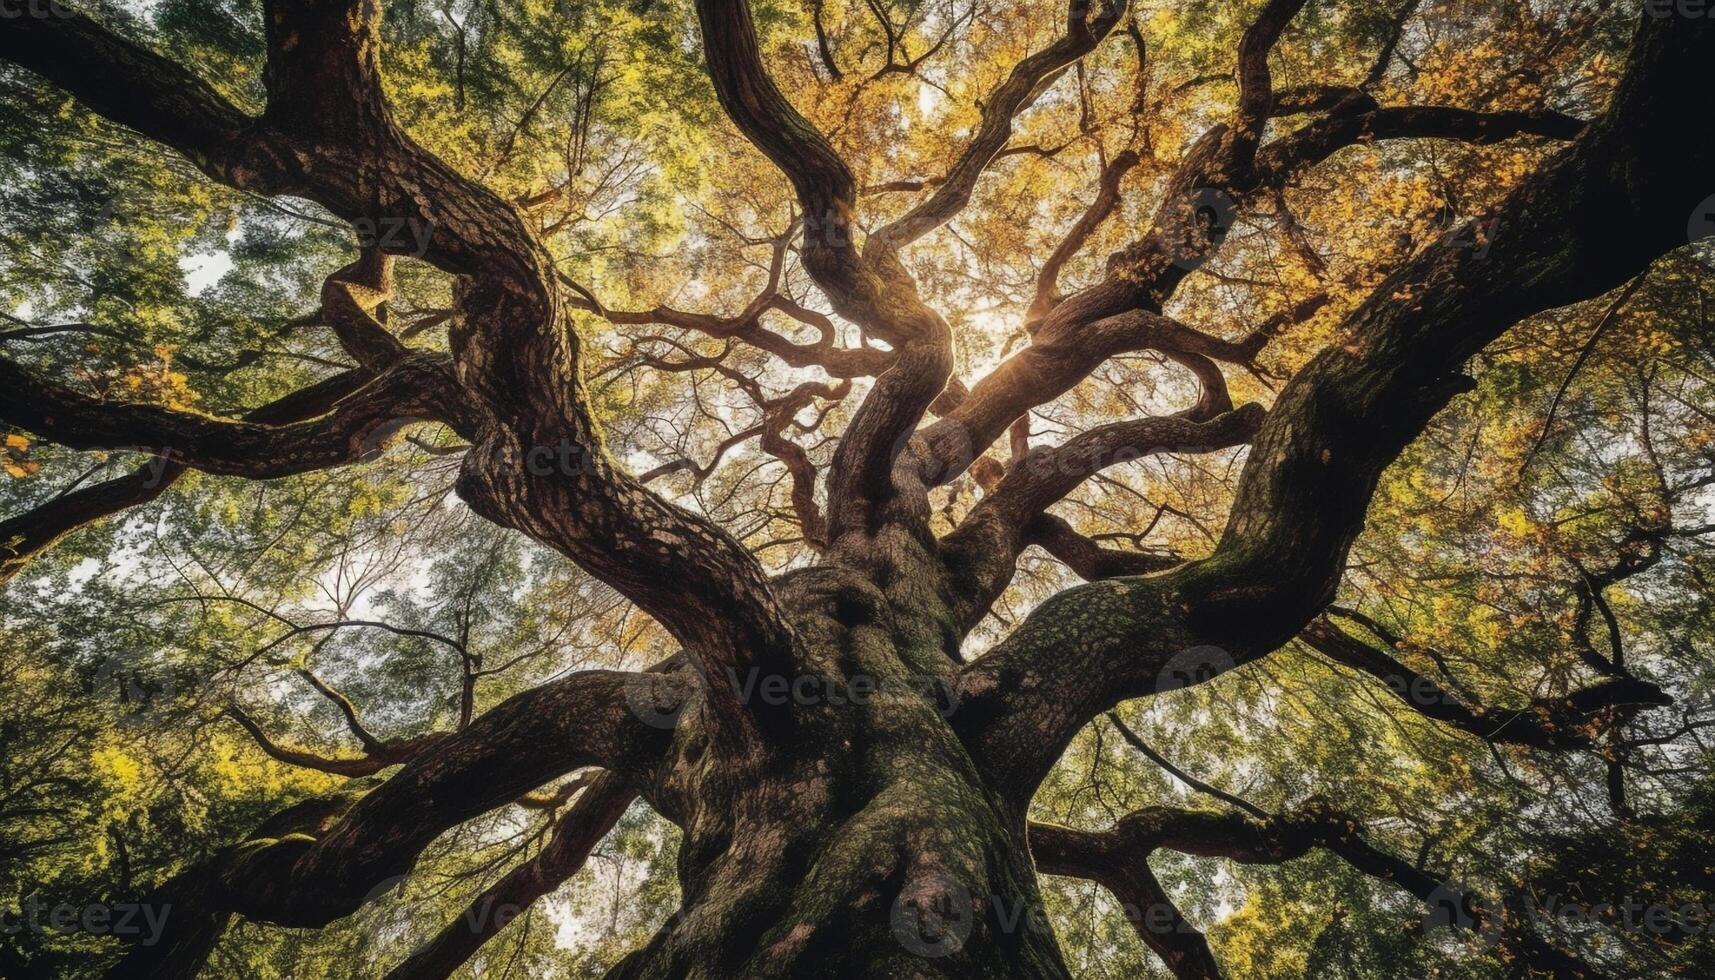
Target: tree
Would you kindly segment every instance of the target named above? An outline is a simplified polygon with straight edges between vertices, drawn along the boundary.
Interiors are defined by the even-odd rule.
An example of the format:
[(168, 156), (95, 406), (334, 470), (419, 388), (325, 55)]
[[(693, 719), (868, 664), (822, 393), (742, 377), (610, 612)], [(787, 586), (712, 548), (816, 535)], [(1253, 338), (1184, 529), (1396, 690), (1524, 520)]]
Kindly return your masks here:
[[(75, 951), (116, 977), (187, 976), (280, 940), (244, 939), (252, 923), (320, 930), (452, 862), (447, 834), (494, 853), (387, 976), (450, 976), (523, 910), (567, 881), (638, 799), (675, 828), (678, 909), (609, 976), (1063, 977), (1071, 972), (1053, 930), (1020, 923), (1045, 904), (1043, 875), (1098, 882), (1175, 976), (1268, 975), (1239, 939), (1205, 939), (1150, 859), (1161, 851), (1267, 866), (1298, 860), (1416, 898), (1483, 939), (1475, 960), (1563, 976), (1601, 975), (1615, 964), (1516, 909), (1517, 890), (1473, 887), (1430, 859), (1443, 826), (1403, 857), (1397, 826), (1281, 780), (1264, 806), (1180, 769), (1115, 710), (1179, 700), (1307, 648), (1389, 711), (1522, 759), (1567, 755), (1566, 772), (1600, 784), (1612, 839), (1682, 841), (1706, 793), (1634, 789), (1694, 751), (1702, 716), (1667, 711), (1701, 683), (1700, 491), (1711, 481), (1696, 353), (1708, 332), (1681, 316), (1705, 275), (1681, 250), (1706, 219), (1715, 146), (1703, 85), (1715, 27), (1675, 9), (1567, 8), (1558, 21), (1457, 3), (1384, 12), (1283, 0), (1150, 13), (1116, 2), (1049, 15), (1022, 5), (761, 5), (725, 0), (661, 7), (265, 1), (261, 10), (189, 1), (144, 14), (33, 5), (0, 22), (18, 206), (0, 406), (24, 507), (0, 524), (16, 608), (11, 647), (51, 620), (126, 654), (94, 674), (169, 744), (259, 768), (209, 828), (130, 818), (116, 832), (125, 872), (88, 888), (172, 912), (152, 941)], [(1518, 499), (1601, 492), (1603, 521), (1558, 544), (1575, 573), (1521, 575), (1570, 614), (1534, 646), (1493, 636), (1514, 688), (1465, 683), (1387, 598), (1415, 595), (1397, 566), (1424, 535), (1400, 477), (1457, 471), (1484, 447), (1480, 418), (1468, 448), (1425, 441), (1457, 430), (1461, 403), (1541, 392), (1549, 354), (1506, 363), (1501, 338), (1568, 322), (1593, 303), (1600, 316), (1522, 455), (1558, 475)], [(1223, 809), (1151, 803), (1092, 830), (1046, 819), (1070, 803), (1056, 766), (1108, 735)], [(1567, 390), (1615, 321), (1681, 346), (1602, 362), (1639, 371), (1642, 473), (1575, 439), (1603, 410)], [(166, 521), (186, 543), (177, 596), (127, 579), (126, 543), (149, 535), (110, 521), (204, 478), (227, 512)], [(1682, 577), (1654, 592), (1682, 603), (1685, 649), (1626, 654), (1623, 590), (1665, 561)], [(151, 204), (91, 231), (24, 206), (106, 183)], [(1309, 964), (1352, 972), (1341, 930), (1358, 930), (1394, 965), (1432, 951), (1388, 946), (1374, 914), (1318, 921)], [(1356, 606), (1335, 602), (1368, 515), (1403, 539)], [(74, 798), (93, 811), (114, 792), (73, 772), (17, 790), (20, 827)], [(1416, 237), (1347, 227), (1378, 199), (1438, 191)], [(558, 654), (589, 638), (662, 653), (648, 668), (564, 670)], [(1177, 496), (1147, 522), (1113, 473), (1157, 459)], [(435, 545), (419, 581), (361, 600), (402, 544)], [(1226, 524), (1193, 554), (1142, 548), (1165, 514), (1187, 534), (1224, 509)], [(233, 266), (214, 293), (194, 293), (172, 266), (212, 250)], [(55, 677), (19, 671), (58, 726), (111, 725), (59, 707)], [(1087, 582), (1014, 582), (1032, 545)], [(1567, 522), (1538, 508), (1495, 520), (1521, 540)], [(103, 586), (44, 552), (88, 543)], [(180, 758), (150, 763), (178, 787), (218, 778)], [(137, 469), (97, 482), (89, 453), (136, 454)], [(74, 615), (28, 582), (111, 601)], [(158, 202), (171, 198), (225, 227), (189, 232)], [(318, 589), (334, 606), (320, 623), (282, 612)], [(1585, 846), (1538, 834), (1513, 863)], [(311, 722), (300, 743), (279, 735), (306, 696)], [(181, 651), (198, 690), (185, 698), (165, 651)], [(1670, 381), (1684, 410), (1650, 414)], [(64, 954), (22, 946), (19, 970)], [(27, 738), (42, 774), (65, 763)], [(666, 294), (738, 312), (685, 312)], [(111, 745), (115, 781), (139, 764)], [(126, 834), (165, 843), (145, 858)]]

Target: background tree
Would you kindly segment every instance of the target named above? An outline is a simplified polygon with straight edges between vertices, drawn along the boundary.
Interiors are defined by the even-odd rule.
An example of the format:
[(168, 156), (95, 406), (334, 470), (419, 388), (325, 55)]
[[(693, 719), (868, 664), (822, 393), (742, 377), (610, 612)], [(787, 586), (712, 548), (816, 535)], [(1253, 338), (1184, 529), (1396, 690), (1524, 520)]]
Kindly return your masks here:
[[(1715, 27), (1675, 5), (1257, 2), (1051, 7), (1018, 3), (553, 3), (172, 0), (147, 6), (12, 4), (1, 19), (0, 422), (6, 424), (0, 807), (0, 969), (10, 975), (436, 977), (455, 975), (1050, 977), (1697, 975), (1710, 970), (1707, 759), (1715, 357), (1707, 320), (1715, 132), (1702, 90)], [(156, 929), (54, 928), (12, 912), (169, 909)]]

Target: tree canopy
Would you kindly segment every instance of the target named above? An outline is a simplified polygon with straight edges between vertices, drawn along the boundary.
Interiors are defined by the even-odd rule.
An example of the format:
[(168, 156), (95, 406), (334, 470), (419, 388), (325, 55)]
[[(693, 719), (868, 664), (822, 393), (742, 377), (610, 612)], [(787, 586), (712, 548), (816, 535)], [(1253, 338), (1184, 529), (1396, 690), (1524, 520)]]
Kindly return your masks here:
[(1715, 117), (1705, 95), (1715, 27), (1694, 3), (1287, 0), (800, 0), (84, 0), (0, 0), (0, 976), (59, 977), (1646, 977), (1715, 975), (1715, 787), (1705, 733), (1715, 721)]

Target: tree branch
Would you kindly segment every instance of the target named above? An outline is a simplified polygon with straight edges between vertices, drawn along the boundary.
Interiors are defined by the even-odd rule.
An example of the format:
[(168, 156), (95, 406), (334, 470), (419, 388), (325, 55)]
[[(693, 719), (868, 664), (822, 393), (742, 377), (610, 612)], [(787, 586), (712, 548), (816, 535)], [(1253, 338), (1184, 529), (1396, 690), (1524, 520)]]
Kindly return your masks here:
[(344, 693), (329, 685), (311, 670), (307, 668), (300, 668), (296, 673), (339, 710), (345, 721), (348, 730), (370, 753), (385, 750), (385, 743), (370, 732), (362, 722), (357, 708)]
[[(1178, 656), (1202, 657), (1198, 680), (1267, 653), (1290, 639), (1330, 602), (1380, 474), (1450, 398), (1471, 385), (1460, 371), (1466, 359), (1523, 317), (1596, 296), (1638, 274), (1658, 255), (1685, 243), (1684, 218), (1707, 192), (1697, 175), (1715, 164), (1715, 133), (1684, 122), (1708, 116), (1708, 105), (1692, 96), (1715, 26), (1643, 19), (1625, 76), (1607, 113), (1499, 205), (1486, 252), (1466, 248), (1457, 228), (1396, 272), (1345, 320), (1341, 339), (1320, 354), (1284, 388), (1252, 445), (1225, 533), (1212, 557), (1156, 577), (1102, 581), (1066, 591), (1044, 603), (1004, 643), (962, 671), (963, 709), (954, 719), (974, 753), (1018, 801), (1026, 798), (1078, 727), (1113, 703), (1161, 689)], [(1022, 695), (1026, 675), (1040, 683)]]
[(1029, 841), (1041, 872), (1097, 881), (1124, 903), (1138, 936), (1161, 956), (1178, 977), (1211, 980), (1223, 976), (1203, 937), (1184, 922), (1147, 866), (1151, 853), (1164, 848), (1199, 857), (1220, 857), (1248, 864), (1281, 864), (1318, 848), (1329, 851), (1365, 875), (1394, 884), (1428, 904), (1430, 912), (1448, 913), (1441, 905), (1457, 903), (1449, 924), (1472, 930), (1491, 916), (1501, 917), (1500, 951), (1559, 976), (1590, 979), (1598, 975), (1587, 963), (1545, 942), (1527, 922), (1507, 914), (1502, 896), (1478, 896), (1450, 881), (1445, 881), (1368, 843), (1359, 820), (1313, 801), (1295, 813), (1260, 816), (1152, 806), (1124, 815), (1109, 832), (1084, 831), (1034, 822), (1029, 825)]
[(284, 764), (340, 776), (359, 777), (372, 775), (386, 768), (406, 762), (439, 741), (440, 735), (368, 745), (363, 756), (352, 758), (327, 757), (305, 749), (282, 745), (273, 740), (257, 722), (241, 709), (234, 706), (225, 709), (223, 713), (245, 729), (266, 755)]
[[(1045, 313), (1032, 344), (975, 384), (964, 406), (927, 428), (921, 437), (927, 448), (926, 479), (945, 483), (960, 474), (1021, 413), (1070, 389), (1100, 362), (1079, 356), (1074, 367), (1057, 366), (1058, 350), (1034, 354), (1034, 347), (1059, 343), (1133, 311), (1159, 313), (1181, 280), (1216, 252), (1234, 214), (1221, 214), (1223, 208), (1235, 209), (1258, 194), (1273, 191), (1343, 147), (1374, 139), (1447, 138), (1484, 144), (1526, 133), (1569, 140), (1583, 130), (1580, 121), (1552, 111), (1484, 113), (1446, 107), (1401, 107), (1366, 110), (1364, 101), (1347, 101), (1336, 106), (1340, 111), (1260, 147), (1242, 131), (1216, 125), (1192, 146), (1168, 182), (1148, 233), (1110, 258), (1108, 278), (1065, 299)], [(1032, 375), (1032, 360), (1056, 364), (1044, 399), (1032, 402), (1018, 378)], [(1275, 0), (1262, 16), (1278, 15), (1297, 3)], [(1266, 56), (1263, 74), (1252, 74), (1255, 86), (1265, 83)], [(1319, 295), (1304, 303), (1326, 303)], [(1266, 39), (1267, 31), (1246, 36)]]
[(1070, 65), (1097, 47), (1124, 15), (1128, 0), (1106, 0), (1091, 19), (1088, 5), (1077, 1), (1069, 5), (1066, 33), (1048, 47), (1019, 61), (1005, 81), (984, 99), (977, 132), (943, 180), (939, 182), (931, 196), (910, 209), (906, 214), (871, 234), (865, 246), (865, 254), (893, 254), (948, 221), (967, 205), (978, 178), (1011, 138), (1013, 119), (1028, 106)]
[(1574, 139), (1584, 129), (1583, 121), (1554, 111), (1511, 111), (1483, 112), (1444, 106), (1404, 106), (1332, 113), (1262, 147), (1256, 154), (1257, 181), (1263, 187), (1282, 187), (1298, 174), (1346, 147), (1378, 140), (1403, 139), (1449, 139), (1485, 146), (1524, 134), (1562, 141)]
[(949, 569), (957, 619), (967, 630), (977, 622), (1011, 579), (1015, 561), (1042, 511), (1069, 493), (1091, 475), (1108, 466), (1159, 453), (1202, 453), (1240, 444), (1252, 438), (1264, 419), (1261, 407), (1252, 404), (1202, 423), (1179, 415), (1109, 423), (1081, 433), (1058, 447), (1034, 449), (1012, 464), (998, 484), (971, 510), (959, 527), (942, 539), (942, 554)]
[(73, 95), (97, 113), (177, 150), (213, 179), (236, 186), (247, 186), (253, 163), (246, 159), (252, 149), (255, 121), (214, 91), (207, 83), (179, 65), (114, 34), (82, 14), (56, 4), (55, 16), (9, 16), (0, 32), (0, 57), (35, 73)]
[[(714, 314), (689, 312), (662, 305), (647, 310), (627, 311), (609, 309), (598, 302), (594, 295), (561, 274), (560, 279), (579, 293), (568, 302), (575, 309), (588, 310), (615, 324), (630, 325), (656, 324), (692, 330), (717, 339), (734, 339), (774, 355), (792, 367), (818, 367), (835, 378), (869, 377), (881, 374), (895, 360), (892, 352), (868, 347), (852, 348), (837, 347), (834, 325), (827, 317), (806, 308), (780, 294), (774, 281), (736, 317), (725, 317)], [(761, 317), (767, 310), (776, 310), (816, 328), (820, 335), (816, 343), (797, 343), (762, 326)]]
[(1615, 677), (1559, 697), (1535, 699), (1523, 709), (1495, 709), (1469, 704), (1430, 678), (1415, 671), (1388, 654), (1347, 633), (1324, 616), (1313, 620), (1299, 635), (1306, 645), (1329, 659), (1382, 681), (1398, 700), (1427, 717), (1475, 735), (1486, 742), (1564, 751), (1595, 748), (1594, 729), (1603, 717), (1647, 705), (1666, 706), (1673, 700), (1654, 684), (1631, 677)]
[(1118, 900), (1138, 937), (1161, 958), (1173, 975), (1184, 980), (1221, 980), (1222, 973), (1205, 936), (1185, 918), (1148, 865), (1147, 855), (1140, 856), (1114, 844), (1107, 835), (1034, 822), (1029, 827), (1029, 842), (1041, 873), (1097, 881)]
[(891, 252), (859, 255), (853, 243), (851, 222), (857, 190), (852, 174), (825, 139), (780, 93), (762, 62), (748, 0), (699, 0), (697, 7), (710, 74), (724, 110), (750, 142), (781, 169), (793, 184), (806, 219), (800, 261), (839, 314), (895, 347), (895, 362), (877, 381), (848, 426), (836, 451), (829, 487), (828, 536), (831, 542), (849, 532), (867, 536), (884, 520), (925, 520), (915, 502), (881, 516), (899, 492), (916, 495), (921, 488), (895, 486), (895, 459), (926, 410), (945, 387), (952, 370), (951, 333), (943, 319), (921, 301), (911, 277)]
[(691, 692), (682, 677), (671, 674), (584, 671), (515, 695), (459, 731), (437, 737), (433, 751), (417, 753), (393, 776), (375, 788), (351, 792), (322, 807), (315, 822), (286, 833), (269, 826), (164, 884), (150, 900), (171, 903), (175, 916), (155, 946), (135, 946), (108, 974), (112, 978), (151, 976), (156, 969), (189, 976), (207, 953), (209, 929), (216, 937), (232, 914), (295, 927), (318, 927), (357, 910), (379, 883), (407, 871), (423, 848), (445, 830), (511, 801), (560, 774), (591, 765), (647, 779), (666, 749), (672, 730), (640, 721), (641, 711), (675, 710)]
[(1026, 313), (1026, 330), (1031, 331), (1059, 300), (1059, 279), (1062, 269), (1083, 247), (1093, 233), (1115, 210), (1120, 200), (1120, 182), (1128, 172), (1140, 162), (1141, 156), (1137, 151), (1128, 147), (1118, 153), (1104, 166), (1098, 179), (1096, 196), (1042, 264), (1037, 275), (1035, 292)]
[(324, 132), (340, 143), (364, 140), (370, 132), (390, 126), (383, 96), (380, 63), (381, 0), (320, 0), (311, 4), (286, 0), (266, 0), (264, 5), (267, 58), (263, 79), (268, 95), (267, 120), (281, 128), (304, 132)]
[(434, 418), (462, 429), (465, 410), (453, 401), (450, 374), (445, 356), (415, 353), (338, 400), (325, 413), (302, 421), (266, 422), (227, 419), (147, 404), (108, 402), (35, 377), (10, 360), (0, 357), (0, 421), (34, 432), (47, 439), (77, 449), (149, 451), (167, 460), (213, 473), (260, 478), (274, 478), (360, 461), (373, 455), (404, 423)]
[(1260, 137), (1263, 126), (1272, 113), (1274, 97), (1268, 57), (1288, 24), (1304, 6), (1305, 0), (1270, 0), (1243, 34), (1239, 43), (1236, 77), (1239, 91), (1238, 106), (1238, 127), (1253, 142)]
[(1025, 530), (1023, 540), (1026, 545), (1037, 545), (1065, 564), (1087, 582), (1125, 575), (1141, 575), (1162, 571), (1182, 563), (1183, 559), (1175, 555), (1105, 548), (1090, 538), (1078, 533), (1063, 519), (1050, 514), (1042, 514), (1032, 520)]
[(1022, 414), (1069, 391), (1106, 360), (1120, 354), (1146, 350), (1195, 354), (1229, 363), (1249, 364), (1272, 336), (1289, 324), (1308, 318), (1328, 302), (1326, 294), (1318, 294), (1295, 305), (1237, 341), (1223, 340), (1151, 311), (1136, 309), (1083, 324), (1052, 315), (1043, 323), (1030, 346), (1007, 359), (974, 385), (964, 400), (923, 432), (923, 438), (934, 455), (925, 477), (933, 484), (951, 482)]
[(550, 893), (581, 870), (593, 849), (620, 819), (638, 794), (622, 776), (605, 772), (583, 791), (566, 813), (557, 820), (551, 838), (535, 856), (515, 867), (473, 899), (463, 914), (447, 924), (436, 936), (387, 974), (387, 980), (445, 980), (512, 919), (538, 899)]
[[(251, 128), (243, 167), (207, 167), (209, 173), (246, 189), (310, 197), (355, 227), (366, 246), (386, 253), (416, 255), (454, 277), (458, 316), (449, 329), (453, 384), (441, 377), (426, 392), (442, 398), (456, 391), (476, 449), (465, 456), (457, 491), (483, 517), (537, 537), (620, 591), (663, 624), (705, 668), (716, 671), (745, 659), (785, 658), (793, 648), (793, 634), (755, 559), (710, 521), (656, 497), (608, 458), (579, 373), (580, 343), (560, 299), (552, 257), (512, 205), (422, 148), (394, 123), (379, 86), (376, 0), (334, 0), (311, 5), (276, 3), (267, 8), (270, 106)], [(271, 477), (337, 462), (365, 448), (362, 439), (381, 424), (374, 399), (355, 396), (330, 416), (338, 440), (325, 440), (320, 424), (266, 430), (247, 423), (221, 423), (147, 406), (128, 406), (122, 412), (27, 378), (8, 366), (0, 369), (0, 383), (29, 383), (30, 403), (0, 400), (0, 418), (42, 426), (78, 446), (170, 444), (171, 455), (215, 472)], [(144, 134), (164, 139), (184, 130), (84, 82), (89, 76), (163, 96), (172, 85), (195, 86), (184, 72), (76, 17), (11, 19), (0, 53), (65, 86), (88, 103), (154, 126)], [(371, 383), (384, 392), (424, 364), (413, 354)], [(28, 407), (40, 395), (76, 412), (75, 425)], [(67, 64), (41, 58), (27, 41), (42, 32)], [(721, 717), (743, 719), (732, 699), (723, 699)], [(444, 418), (429, 405), (412, 405), (412, 415)], [(369, 298), (351, 294), (351, 305), (362, 313)]]

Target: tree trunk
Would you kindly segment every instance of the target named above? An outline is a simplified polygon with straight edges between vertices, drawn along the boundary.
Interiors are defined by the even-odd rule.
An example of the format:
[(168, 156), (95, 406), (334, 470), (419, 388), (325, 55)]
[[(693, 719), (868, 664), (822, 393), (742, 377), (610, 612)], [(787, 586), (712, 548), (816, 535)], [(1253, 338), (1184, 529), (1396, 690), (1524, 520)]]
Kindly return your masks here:
[[(753, 670), (697, 680), (703, 692), (686, 703), (653, 802), (685, 831), (679, 862), (682, 908), (647, 947), (631, 955), (612, 974), (615, 978), (732, 977), (1060, 978), (1069, 976), (1044, 916), (1021, 814), (986, 783), (949, 721), (959, 710), (949, 683), (951, 672), (933, 669), (936, 638), (898, 610), (898, 595), (935, 595), (938, 583), (912, 560), (927, 557), (916, 547), (894, 547), (885, 562), (897, 575), (885, 590), (851, 567), (825, 566), (791, 574), (776, 583), (815, 662), (795, 677)], [(711, 751), (707, 688), (723, 684), (761, 717), (766, 737), (738, 751)]]
[[(1646, 17), (1610, 110), (1587, 126), (1560, 114), (1338, 101), (1323, 119), (1263, 143), (1275, 115), (1267, 55), (1304, 0), (1269, 0), (1239, 44), (1236, 113), (1190, 144), (1146, 233), (1110, 259), (1107, 276), (1034, 319), (1031, 345), (972, 386), (952, 385), (952, 330), (921, 298), (901, 250), (954, 218), (1012, 135), (1012, 117), (1119, 22), (1125, 5), (1071, 6), (1065, 37), (1023, 60), (986, 102), (974, 138), (935, 190), (898, 219), (853, 240), (858, 186), (851, 168), (769, 79), (747, 2), (698, 0), (710, 78), (733, 124), (793, 182), (803, 226), (798, 260), (837, 314), (887, 345), (887, 361), (841, 436), (827, 475), (826, 513), (805, 524), (818, 563), (770, 579), (758, 559), (714, 520), (656, 495), (608, 454), (583, 381), (578, 332), (571, 299), (548, 248), (514, 206), (417, 145), (392, 119), (380, 80), (380, 2), (268, 3), (268, 112), (250, 118), (182, 68), (78, 15), (14, 20), (0, 36), (0, 57), (37, 72), (113, 120), (179, 149), (209, 176), (252, 193), (306, 195), (356, 227), (422, 230), (418, 251), (377, 239), (325, 283), (322, 315), (358, 368), (327, 390), (307, 389), (242, 421), (93, 398), (0, 359), (0, 419), (76, 449), (146, 448), (179, 468), (266, 479), (360, 461), (410, 421), (439, 420), (470, 441), (456, 488), (475, 512), (556, 550), (629, 599), (684, 648), (653, 672), (580, 671), (521, 692), (451, 731), (405, 744), (368, 739), (358, 761), (274, 751), (322, 772), (397, 772), (291, 808), (151, 896), (173, 910), (165, 942), (133, 951), (109, 977), (194, 977), (233, 916), (303, 929), (355, 912), (444, 833), (585, 766), (610, 773), (560, 871), (570, 872), (636, 793), (680, 829), (681, 912), (612, 972), (615, 978), (1068, 978), (1042, 904), (1030, 839), (1049, 870), (1099, 881), (1125, 901), (1178, 915), (1146, 864), (1153, 849), (1279, 863), (1318, 845), (1426, 900), (1445, 884), (1361, 841), (1356, 820), (1315, 808), (1298, 816), (1143, 809), (1104, 834), (1028, 827), (1029, 800), (1081, 728), (1122, 702), (1203, 681), (1287, 643), (1331, 601), (1382, 472), (1469, 381), (1463, 364), (1522, 317), (1596, 296), (1681, 244), (1715, 156), (1699, 95), (1713, 28)], [(1523, 132), (1575, 141), (1497, 205), (1480, 252), (1449, 233), (1392, 273), (1265, 410), (1233, 404), (1217, 362), (1250, 365), (1273, 327), (1228, 342), (1161, 315), (1177, 286), (1225, 236), (1184, 204), (1213, 194), (1248, 205), (1347, 145), (1410, 136), (1494, 142)], [(1209, 556), (1185, 563), (1099, 547), (1046, 510), (1110, 464), (1154, 452), (1199, 452), (1251, 442), (1228, 524)], [(985, 455), (1000, 436), (1115, 356), (1154, 350), (1192, 369), (1200, 401), (1182, 412), (1105, 424), (1032, 451), (1027, 423), (1006, 466)], [(456, 281), (448, 355), (410, 349), (383, 322), (388, 252), (418, 256)], [(1054, 594), (972, 664), (960, 647), (1010, 582), (1022, 548), (1050, 544), (1096, 581)], [(20, 539), (39, 550), (75, 523), (158, 491), (136, 477), (45, 512)], [(1617, 701), (1661, 703), (1661, 691), (1620, 674), (1587, 698), (1534, 704), (1545, 719), (1579, 721)], [(936, 537), (929, 492), (971, 470), (985, 494), (951, 533)], [(1217, 974), (1209, 946), (1186, 925), (1187, 939), (1139, 934), (1183, 977)], [(1379, 678), (1400, 676), (1395, 662), (1321, 629), (1310, 637)], [(393, 977), (444, 977), (465, 960), (430, 947)], [(1426, 713), (1479, 732), (1490, 724), (1476, 707), (1444, 705)], [(557, 883), (549, 876), (503, 883), (538, 898)], [(1508, 720), (1512, 740), (1567, 740)], [(815, 511), (813, 471), (794, 504)], [(1518, 941), (1539, 965), (1560, 954)]]

